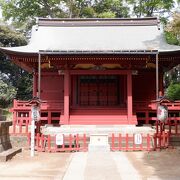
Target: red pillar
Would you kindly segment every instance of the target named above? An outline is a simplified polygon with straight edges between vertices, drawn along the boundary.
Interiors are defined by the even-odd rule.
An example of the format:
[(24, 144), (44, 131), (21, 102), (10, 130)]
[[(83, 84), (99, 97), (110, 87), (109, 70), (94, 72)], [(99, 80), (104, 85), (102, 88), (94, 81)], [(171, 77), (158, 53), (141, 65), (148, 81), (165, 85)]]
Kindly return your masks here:
[(130, 70), (129, 73), (127, 75), (127, 111), (128, 119), (128, 123), (131, 124), (130, 120), (131, 122), (132, 120), (133, 110), (132, 95), (132, 73)]
[(36, 73), (33, 73), (33, 97), (36, 97), (37, 95), (37, 80)]
[(64, 123), (62, 124), (69, 124), (69, 106), (70, 102), (69, 102), (70, 86), (70, 77), (69, 70), (64, 70)]

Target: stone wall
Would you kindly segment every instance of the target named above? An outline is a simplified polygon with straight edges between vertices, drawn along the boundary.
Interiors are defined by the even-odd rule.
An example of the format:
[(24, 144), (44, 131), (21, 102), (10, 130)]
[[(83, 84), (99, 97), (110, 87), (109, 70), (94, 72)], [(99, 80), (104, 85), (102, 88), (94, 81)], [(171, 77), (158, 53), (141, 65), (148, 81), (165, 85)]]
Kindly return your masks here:
[(5, 116), (2, 115), (2, 111), (3, 112), (1, 108), (0, 110), (0, 152), (2, 152), (11, 148), (12, 148), (12, 146), (10, 142), (9, 127), (10, 125), (11, 127), (12, 123), (11, 121), (5, 121)]
[(4, 110), (0, 109), (0, 121), (6, 121), (6, 116), (3, 115), (3, 111)]

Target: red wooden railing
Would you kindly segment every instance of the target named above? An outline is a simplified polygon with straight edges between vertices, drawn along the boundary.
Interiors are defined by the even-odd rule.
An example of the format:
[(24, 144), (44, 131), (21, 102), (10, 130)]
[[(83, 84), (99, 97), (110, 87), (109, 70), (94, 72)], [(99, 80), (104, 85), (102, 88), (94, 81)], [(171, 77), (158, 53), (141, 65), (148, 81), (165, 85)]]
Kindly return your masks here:
[[(11, 134), (22, 135), (27, 135), (28, 133), (28, 128), (31, 124), (31, 106), (28, 101), (24, 101), (14, 100), (13, 108), (9, 110), (12, 112), (13, 112), (13, 126), (10, 132)], [(60, 124), (60, 117), (63, 110), (63, 102), (57, 101), (50, 101), (46, 102), (43, 102), (41, 105), (41, 112), (42, 116), (40, 118), (40, 123), (41, 125), (48, 124), (53, 124), (54, 122), (54, 121), (59, 124)]]
[[(156, 133), (153, 135), (145, 134), (141, 134), (142, 136), (142, 143), (137, 145), (136, 143), (135, 145), (135, 134), (126, 134), (124, 135), (120, 134), (116, 134), (115, 136), (114, 132), (111, 137), (108, 138), (112, 141), (108, 143), (110, 143), (112, 152), (113, 151), (148, 151), (161, 149), (166, 148), (168, 148), (169, 144), (169, 133), (167, 132), (164, 132), (160, 133)], [(63, 144), (61, 145), (56, 145), (56, 136), (54, 135), (45, 135), (37, 133), (35, 136), (35, 150), (39, 152), (64, 152), (69, 151), (67, 152), (78, 151), (87, 151), (88, 149), (89, 137), (84, 134), (81, 135), (77, 134), (62, 134), (63, 138)], [(28, 144), (30, 148), (31, 137), (29, 132), (28, 134)]]
[[(87, 151), (87, 142), (86, 134), (81, 135), (77, 134), (73, 135), (71, 134), (67, 135), (63, 134), (63, 138), (64, 140), (62, 145), (56, 145), (56, 136), (46, 135), (41, 134), (41, 136), (38, 132), (35, 137), (35, 150), (37, 150), (39, 152), (56, 152), (73, 151)], [(29, 132), (28, 137), (28, 142), (30, 148), (30, 143), (31, 137)]]
[(165, 131), (169, 133), (169, 136), (174, 135), (180, 135), (180, 117), (169, 117), (167, 121), (165, 123), (158, 121), (156, 121), (156, 134), (160, 134), (158, 133), (162, 134), (163, 131)]
[(114, 151), (140, 151), (138, 150), (145, 151), (143, 150), (148, 151), (149, 151), (153, 149), (153, 148), (152, 144), (153, 146), (152, 140), (153, 140), (152, 136), (148, 135), (150, 134), (144, 135), (142, 133), (142, 143), (138, 145), (136, 144), (135, 143), (135, 138), (133, 133), (133, 135), (125, 134), (127, 135), (117, 134), (119, 135), (112, 134), (112, 141), (111, 150)]
[[(157, 108), (157, 104), (156, 102), (146, 101), (134, 101), (133, 103), (133, 107), (138, 110), (149, 109), (156, 110)], [(180, 110), (180, 101), (176, 101), (172, 102), (162, 102), (161, 105), (163, 105), (167, 106), (169, 110)]]
[(165, 148), (168, 148), (169, 144), (169, 133), (164, 131), (161, 133), (155, 133), (154, 136), (154, 150)]

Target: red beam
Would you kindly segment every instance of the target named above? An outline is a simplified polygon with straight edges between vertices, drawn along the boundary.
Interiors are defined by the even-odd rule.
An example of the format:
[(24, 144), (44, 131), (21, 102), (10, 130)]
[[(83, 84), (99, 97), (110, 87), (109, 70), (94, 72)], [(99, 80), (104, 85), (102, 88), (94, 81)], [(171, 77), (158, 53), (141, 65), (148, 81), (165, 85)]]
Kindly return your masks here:
[(70, 75), (95, 75), (93, 74), (102, 75), (109, 75), (116, 74), (116, 75), (118, 74), (123, 75), (127, 75), (127, 74), (132, 72), (129, 70), (70, 70)]

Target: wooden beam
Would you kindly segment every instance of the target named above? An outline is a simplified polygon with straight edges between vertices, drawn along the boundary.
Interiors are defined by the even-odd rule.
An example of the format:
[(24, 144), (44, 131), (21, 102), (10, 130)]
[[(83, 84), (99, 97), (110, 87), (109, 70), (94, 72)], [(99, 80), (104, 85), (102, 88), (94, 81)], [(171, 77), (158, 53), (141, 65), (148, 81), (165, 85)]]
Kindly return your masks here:
[(127, 74), (132, 72), (129, 70), (70, 70), (70, 74), (73, 75), (95, 75), (93, 74), (100, 75), (106, 75), (104, 74), (109, 75), (119, 75), (117, 74), (122, 75), (127, 75)]
[(20, 62), (19, 60), (12, 60), (14, 63), (23, 69), (31, 73), (33, 72), (33, 69), (25, 64), (24, 62)]

